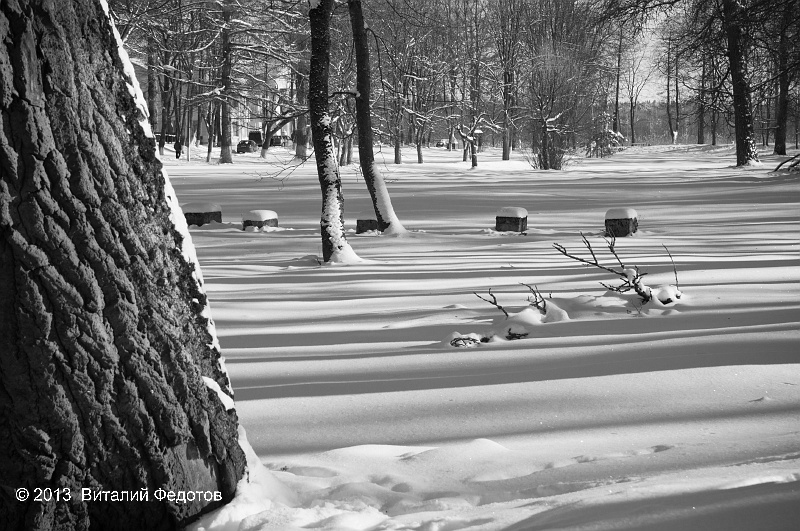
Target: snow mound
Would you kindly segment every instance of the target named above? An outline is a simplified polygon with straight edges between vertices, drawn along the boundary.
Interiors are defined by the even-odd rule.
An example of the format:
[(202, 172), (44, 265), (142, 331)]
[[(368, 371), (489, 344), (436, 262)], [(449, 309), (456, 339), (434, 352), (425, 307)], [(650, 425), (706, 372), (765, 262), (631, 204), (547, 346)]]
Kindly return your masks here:
[(278, 216), (276, 212), (271, 210), (250, 210), (242, 215), (242, 221), (265, 221), (274, 219), (277, 220)]
[(627, 207), (623, 208), (614, 208), (607, 210), (605, 216), (605, 220), (620, 219), (629, 219), (638, 218), (637, 210)]
[(217, 212), (221, 212), (221, 207), (219, 204), (211, 202), (192, 202), (181, 205), (182, 211), (185, 213), (194, 213)]
[(275, 227), (266, 225), (262, 227), (250, 226), (244, 227), (244, 231), (252, 233), (259, 232), (265, 233), (274, 232), (280, 232), (290, 230), (294, 230), (287, 227)]
[(494, 341), (498, 338), (509, 339), (522, 339), (530, 336), (534, 334), (537, 327), (545, 323), (564, 321), (569, 319), (568, 313), (551, 301), (547, 301), (546, 310), (544, 314), (539, 310), (530, 306), (515, 314), (510, 314), (507, 318), (503, 316), (495, 318), (490, 335)]
[(507, 207), (503, 207), (497, 211), (496, 216), (501, 217), (507, 217), (522, 218), (528, 216), (528, 212), (525, 208), (517, 207), (505, 206)]

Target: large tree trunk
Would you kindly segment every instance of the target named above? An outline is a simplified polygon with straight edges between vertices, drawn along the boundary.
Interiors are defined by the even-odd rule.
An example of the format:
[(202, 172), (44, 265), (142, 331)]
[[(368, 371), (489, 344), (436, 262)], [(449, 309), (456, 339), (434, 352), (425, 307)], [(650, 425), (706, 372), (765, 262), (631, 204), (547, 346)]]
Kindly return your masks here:
[(319, 0), (316, 6), (309, 10), (309, 15), (311, 34), (311, 53), (308, 98), (315, 157), (322, 194), (321, 236), (324, 262), (347, 261), (356, 256), (346, 239), (344, 228), (344, 202), (339, 171), (336, 158), (328, 101), (331, 38), (330, 31), (330, 20), (332, 15), (334, 0)]
[(745, 56), (745, 37), (743, 28), (746, 14), (740, 3), (736, 0), (723, 0), (723, 26), (727, 39), (727, 54), (729, 58), (733, 92), (735, 135), (737, 166), (742, 166), (760, 162), (755, 141), (751, 99), (751, 90), (747, 74), (747, 66)]
[[(230, 399), (228, 377), (219, 364), (219, 353), (191, 241), (174, 194), (156, 156), (154, 139), (146, 120), (146, 104), (126, 57), (99, 2), (84, 0), (56, 3), (19, 0), (0, 3), (0, 65), (0, 150), (0, 481), (0, 526), (4, 529), (175, 529), (231, 499), (245, 468), (245, 458), (239, 445), (236, 412), (222, 404)], [(156, 500), (157, 489), (177, 493), (184, 499)], [(43, 502), (33, 500), (38, 489), (51, 489)], [(20, 488), (26, 488), (31, 498), (19, 499)]]

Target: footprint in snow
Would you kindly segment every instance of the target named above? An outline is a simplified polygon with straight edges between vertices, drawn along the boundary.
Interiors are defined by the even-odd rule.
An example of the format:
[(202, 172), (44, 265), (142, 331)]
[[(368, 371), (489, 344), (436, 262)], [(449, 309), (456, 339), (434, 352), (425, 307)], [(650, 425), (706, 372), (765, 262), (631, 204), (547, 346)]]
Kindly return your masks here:
[(764, 397), (748, 401), (751, 403), (762, 402), (772, 401), (775, 400), (767, 396), (762, 396)]

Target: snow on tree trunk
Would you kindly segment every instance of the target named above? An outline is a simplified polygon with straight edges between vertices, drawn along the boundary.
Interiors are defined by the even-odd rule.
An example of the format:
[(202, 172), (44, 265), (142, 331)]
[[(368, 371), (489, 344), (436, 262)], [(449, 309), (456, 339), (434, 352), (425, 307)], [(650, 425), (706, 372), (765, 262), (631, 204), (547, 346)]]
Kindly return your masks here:
[(311, 54), (308, 97), (313, 142), (318, 174), (322, 195), (321, 233), (324, 262), (349, 262), (359, 260), (345, 238), (344, 223), (344, 202), (339, 171), (337, 163), (330, 116), (328, 108), (328, 97), (331, 41), (330, 30), (330, 23), (333, 7), (333, 0), (313, 0), (309, 12), (311, 35)]
[(737, 166), (760, 164), (755, 139), (752, 110), (751, 95), (751, 89), (748, 79), (743, 26), (745, 19), (746, 13), (741, 4), (736, 0), (723, 0), (723, 26), (727, 39), (727, 53), (729, 61), (733, 92), (735, 135)]
[[(4, 529), (175, 529), (230, 500), (246, 468), (228, 379), (224, 370), (191, 240), (173, 191), (157, 157), (143, 96), (103, 4), (92, 0), (46, 3), (21, 0), (0, 3), (0, 65), (0, 150), (0, 416), (0, 520)], [(18, 501), (9, 494), (17, 488), (51, 489), (54, 495), (45, 501)], [(155, 499), (155, 491), (207, 491), (211, 498), (193, 496), (189, 503)], [(114, 498), (110, 493), (147, 493), (147, 501)]]

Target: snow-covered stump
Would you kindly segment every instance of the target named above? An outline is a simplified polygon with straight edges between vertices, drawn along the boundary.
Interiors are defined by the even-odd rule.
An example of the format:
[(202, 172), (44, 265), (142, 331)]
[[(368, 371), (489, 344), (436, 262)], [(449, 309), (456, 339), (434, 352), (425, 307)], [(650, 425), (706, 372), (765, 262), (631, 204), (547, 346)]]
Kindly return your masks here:
[(635, 209), (631, 208), (612, 208), (607, 211), (605, 215), (605, 231), (607, 236), (612, 237), (625, 237), (634, 234), (638, 229), (638, 215)]
[(503, 207), (496, 213), (496, 225), (495, 230), (499, 232), (505, 232), (509, 231), (518, 232), (524, 232), (527, 228), (527, 217), (528, 213), (526, 209), (519, 207)]
[(266, 227), (278, 227), (278, 217), (277, 213), (271, 210), (252, 210), (242, 215), (242, 230), (246, 230), (249, 227), (261, 228)]
[(189, 203), (181, 206), (188, 226), (201, 226), (213, 221), (220, 223), (222, 222), (221, 206), (214, 203)]
[(372, 231), (379, 231), (377, 219), (363, 218), (365, 219), (357, 219), (356, 224), (356, 234), (366, 233)]

